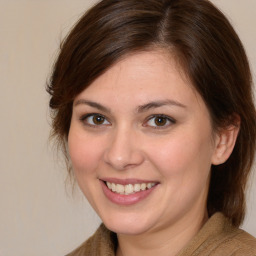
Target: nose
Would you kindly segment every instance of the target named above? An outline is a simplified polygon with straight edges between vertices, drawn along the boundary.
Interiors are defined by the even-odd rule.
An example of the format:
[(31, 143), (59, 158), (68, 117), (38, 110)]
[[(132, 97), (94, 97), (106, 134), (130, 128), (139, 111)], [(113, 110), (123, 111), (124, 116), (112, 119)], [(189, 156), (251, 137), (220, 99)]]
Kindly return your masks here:
[(138, 137), (134, 131), (124, 128), (125, 129), (120, 129), (113, 132), (110, 137), (108, 145), (104, 153), (104, 161), (113, 168), (117, 170), (123, 170), (135, 167), (140, 165), (144, 160), (144, 156), (139, 143)]

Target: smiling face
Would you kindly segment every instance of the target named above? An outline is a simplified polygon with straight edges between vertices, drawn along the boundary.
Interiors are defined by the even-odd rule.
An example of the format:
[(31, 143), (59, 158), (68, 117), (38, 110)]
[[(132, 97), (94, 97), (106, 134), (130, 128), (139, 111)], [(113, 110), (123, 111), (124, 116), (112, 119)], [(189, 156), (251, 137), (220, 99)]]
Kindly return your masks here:
[(161, 52), (151, 51), (131, 55), (118, 62), (105, 73), (99, 77), (87, 88), (74, 99), (73, 112), (68, 140), (69, 152), (77, 182), (92, 206), (109, 229), (122, 234), (140, 234), (168, 228), (179, 224), (181, 230), (197, 219), (202, 219), (206, 212), (207, 195), (209, 184), (211, 163), (216, 154), (216, 142), (213, 133), (209, 113), (204, 102), (190, 83), (181, 74), (174, 62), (164, 56)]

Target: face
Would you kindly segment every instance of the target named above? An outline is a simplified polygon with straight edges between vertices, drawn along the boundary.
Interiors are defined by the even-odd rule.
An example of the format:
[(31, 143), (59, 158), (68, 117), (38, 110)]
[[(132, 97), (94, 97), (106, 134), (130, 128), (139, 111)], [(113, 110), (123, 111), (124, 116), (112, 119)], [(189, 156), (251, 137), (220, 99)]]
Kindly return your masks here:
[(83, 193), (108, 228), (120, 234), (137, 234), (164, 229), (181, 223), (187, 225), (196, 218), (205, 214), (210, 171), (212, 160), (215, 154), (215, 144), (209, 113), (202, 99), (182, 73), (176, 66), (174, 60), (167, 59), (162, 52), (153, 51), (133, 54), (123, 59), (98, 78), (75, 98), (73, 106), (73, 112), (68, 140), (68, 144), (70, 156), (77, 181)]

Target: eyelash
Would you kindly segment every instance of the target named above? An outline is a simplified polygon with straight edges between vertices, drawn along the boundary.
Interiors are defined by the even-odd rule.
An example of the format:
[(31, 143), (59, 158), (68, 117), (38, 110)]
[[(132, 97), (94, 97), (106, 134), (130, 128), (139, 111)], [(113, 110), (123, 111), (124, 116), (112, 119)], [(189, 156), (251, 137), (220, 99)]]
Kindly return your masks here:
[[(107, 121), (106, 117), (100, 114), (96, 113), (92, 113), (84, 115), (80, 118), (80, 122), (81, 120), (83, 124), (94, 128), (97, 128), (103, 125), (107, 125), (107, 126), (111, 124), (109, 123), (111, 122)], [(97, 124), (93, 124), (88, 121), (89, 119), (90, 118), (101, 118), (103, 119), (103, 123)], [(106, 122), (108, 122), (108, 124), (103, 124)], [(93, 120), (92, 121), (93, 123)]]
[[(163, 129), (168, 127), (176, 123), (176, 120), (168, 116), (161, 114), (156, 114), (158, 115), (153, 115), (149, 117), (143, 125), (145, 127), (150, 127), (154, 129)], [(96, 113), (92, 113), (84, 115), (80, 118), (80, 120), (84, 125), (89, 126), (94, 128), (98, 128), (104, 125), (104, 126), (108, 126), (111, 125), (111, 124), (104, 115), (103, 115)], [(102, 123), (96, 124), (93, 120), (93, 119), (89, 122), (89, 118), (101, 118), (102, 119)], [(158, 125), (156, 124), (157, 118), (162, 120), (164, 122), (163, 125)], [(147, 124), (151, 121), (153, 121), (155, 125), (149, 125)], [(107, 123), (107, 124), (105, 123), (106, 121)]]
[[(146, 122), (147, 123), (142, 126), (148, 126), (154, 129), (164, 129), (176, 123), (176, 120), (168, 116), (161, 114), (157, 114), (159, 115), (153, 115), (148, 118)], [(148, 121), (154, 120), (153, 122), (155, 123), (157, 118), (162, 119), (163, 119), (165, 123), (163, 125), (154, 125), (156, 126), (150, 125), (146, 125), (150, 122)], [(166, 123), (167, 121), (167, 125)]]

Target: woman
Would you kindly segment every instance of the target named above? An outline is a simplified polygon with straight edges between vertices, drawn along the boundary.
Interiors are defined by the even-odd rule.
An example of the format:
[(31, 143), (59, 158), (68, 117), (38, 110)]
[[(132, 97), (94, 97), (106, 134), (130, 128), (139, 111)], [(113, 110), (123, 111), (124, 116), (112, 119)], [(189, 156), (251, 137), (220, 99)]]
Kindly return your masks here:
[(226, 255), (256, 255), (256, 240), (238, 227), (243, 221), (245, 210), (245, 188), (255, 155), (256, 117), (253, 101), (250, 68), (241, 42), (230, 24), (221, 12), (207, 0), (105, 0), (98, 3), (81, 18), (64, 42), (54, 68), (48, 91), (51, 95), (50, 106), (53, 112), (53, 132), (65, 153), (69, 171), (73, 173), (82, 191), (103, 222), (93, 236), (69, 255), (151, 255)]

